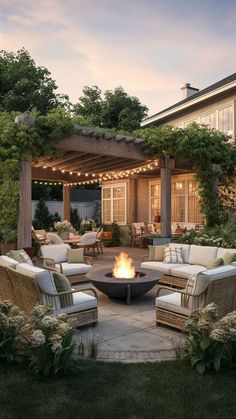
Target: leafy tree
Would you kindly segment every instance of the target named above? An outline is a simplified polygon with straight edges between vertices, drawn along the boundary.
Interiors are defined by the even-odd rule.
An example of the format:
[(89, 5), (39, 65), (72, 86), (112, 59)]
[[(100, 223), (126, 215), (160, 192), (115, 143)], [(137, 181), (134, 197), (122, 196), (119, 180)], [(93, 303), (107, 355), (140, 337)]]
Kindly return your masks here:
[(4, 51), (5, 50), (0, 51), (0, 110), (9, 112), (12, 111), (26, 112), (35, 109), (41, 114), (45, 114), (50, 110), (58, 106), (65, 107), (69, 104), (69, 96), (56, 94), (57, 87), (54, 80), (51, 78), (51, 74), (46, 68), (42, 67), (36, 66), (35, 62), (31, 57), (28, 51), (23, 48), (16, 53)]
[(77, 208), (72, 208), (71, 206), (70, 211), (70, 221), (73, 227), (76, 231), (79, 231), (80, 229), (81, 221), (82, 221), (78, 213), (78, 212)]
[(61, 218), (57, 212), (51, 215), (50, 214), (45, 202), (44, 199), (40, 199), (36, 208), (35, 212), (35, 216), (33, 221), (33, 225), (35, 229), (44, 229), (48, 231), (54, 228), (54, 222), (61, 221)]
[(81, 125), (94, 126), (101, 126), (102, 114), (103, 103), (101, 95), (102, 91), (96, 86), (89, 87), (88, 85), (83, 88), (83, 96), (80, 97), (78, 103), (74, 105), (74, 113), (79, 116), (78, 121)]
[(122, 87), (115, 88), (114, 91), (110, 90), (105, 91), (103, 99), (102, 96), (102, 91), (96, 86), (89, 87), (85, 86), (83, 90), (83, 96), (79, 97), (79, 102), (74, 107), (74, 112), (77, 117), (78, 122), (82, 125), (95, 126), (123, 131), (128, 131), (130, 132), (140, 127), (140, 122), (147, 114), (148, 108), (144, 105), (142, 105), (138, 98), (129, 96)]

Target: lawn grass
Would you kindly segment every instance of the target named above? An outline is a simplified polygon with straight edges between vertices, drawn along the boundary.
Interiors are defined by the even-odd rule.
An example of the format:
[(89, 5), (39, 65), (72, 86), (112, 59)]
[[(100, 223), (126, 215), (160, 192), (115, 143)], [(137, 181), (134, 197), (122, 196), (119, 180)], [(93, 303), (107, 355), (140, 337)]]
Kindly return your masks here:
[(91, 361), (82, 361), (77, 373), (64, 378), (52, 379), (41, 379), (33, 376), (31, 372), (22, 368), (2, 366), (0, 368), (0, 419), (7, 419), (67, 419), (155, 419), (179, 419), (205, 418), (224, 419), (236, 417), (236, 377), (234, 373), (229, 371), (200, 377), (187, 365), (180, 361), (145, 364), (133, 364), (103, 363)]

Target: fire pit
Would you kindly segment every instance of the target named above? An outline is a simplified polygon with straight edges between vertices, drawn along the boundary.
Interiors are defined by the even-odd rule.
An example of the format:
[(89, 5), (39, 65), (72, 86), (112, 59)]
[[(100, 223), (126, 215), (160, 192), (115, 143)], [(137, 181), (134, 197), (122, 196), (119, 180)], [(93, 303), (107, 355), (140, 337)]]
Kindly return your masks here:
[(127, 304), (130, 304), (130, 300), (146, 293), (155, 286), (158, 281), (160, 276), (158, 272), (150, 269), (139, 269), (136, 271), (132, 260), (128, 256), (128, 255), (122, 252), (119, 257), (116, 257), (116, 261), (112, 271), (108, 268), (89, 271), (86, 276), (99, 291), (111, 298), (125, 300)]

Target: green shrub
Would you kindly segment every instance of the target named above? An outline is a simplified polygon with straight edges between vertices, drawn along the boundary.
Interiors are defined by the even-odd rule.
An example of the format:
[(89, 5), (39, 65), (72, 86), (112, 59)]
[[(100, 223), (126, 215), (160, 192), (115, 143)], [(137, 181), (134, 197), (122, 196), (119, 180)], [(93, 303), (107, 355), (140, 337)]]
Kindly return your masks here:
[(114, 222), (110, 225), (103, 225), (104, 232), (105, 231), (111, 231), (112, 233), (112, 237), (110, 240), (106, 240), (103, 242), (104, 246), (109, 247), (113, 247), (120, 246), (121, 242), (121, 238), (119, 226), (116, 222)]
[(78, 213), (78, 212), (77, 208), (70, 208), (70, 221), (73, 227), (76, 231), (79, 231), (80, 229), (81, 223), (81, 219)]
[(183, 234), (183, 235), (176, 240), (180, 243), (192, 244), (206, 246), (212, 246), (232, 248), (236, 248), (236, 223), (227, 223), (223, 225), (212, 228), (204, 228), (203, 230), (199, 231), (192, 229)]
[(48, 231), (50, 231), (55, 228), (54, 227), (54, 223), (62, 220), (61, 219), (61, 218), (57, 212), (55, 212), (52, 216), (49, 212), (48, 207), (47, 207), (44, 199), (40, 199), (37, 205), (35, 212), (35, 216), (33, 221), (33, 225), (35, 229), (44, 229)]

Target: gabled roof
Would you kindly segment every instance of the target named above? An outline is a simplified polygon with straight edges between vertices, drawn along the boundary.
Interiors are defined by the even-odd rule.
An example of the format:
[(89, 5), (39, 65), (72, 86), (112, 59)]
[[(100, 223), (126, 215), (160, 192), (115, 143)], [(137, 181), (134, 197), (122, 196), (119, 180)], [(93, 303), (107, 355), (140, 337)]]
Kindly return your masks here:
[(162, 117), (166, 116), (167, 113), (174, 113), (180, 110), (180, 109), (184, 104), (185, 109), (188, 105), (190, 106), (199, 98), (203, 97), (225, 86), (230, 85), (234, 82), (236, 82), (236, 73), (233, 73), (233, 74), (211, 85), (206, 88), (201, 90), (187, 98), (184, 99), (161, 111), (142, 121), (141, 126), (145, 126), (148, 125)]

